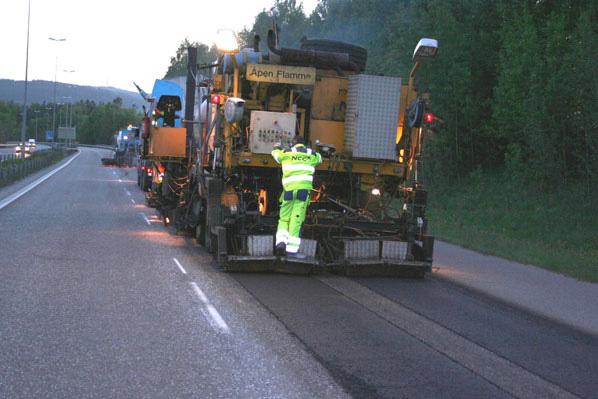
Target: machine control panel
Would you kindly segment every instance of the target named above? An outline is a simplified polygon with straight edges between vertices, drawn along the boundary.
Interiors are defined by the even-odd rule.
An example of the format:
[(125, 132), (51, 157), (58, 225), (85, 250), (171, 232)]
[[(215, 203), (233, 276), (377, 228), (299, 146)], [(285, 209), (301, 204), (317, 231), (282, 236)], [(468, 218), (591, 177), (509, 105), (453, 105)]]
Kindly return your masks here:
[(252, 111), (250, 122), (250, 136), (249, 143), (251, 152), (258, 154), (270, 154), (275, 143), (281, 143), (284, 147), (291, 142), (295, 134), (296, 120), (296, 115), (292, 113), (270, 112), (264, 111)]

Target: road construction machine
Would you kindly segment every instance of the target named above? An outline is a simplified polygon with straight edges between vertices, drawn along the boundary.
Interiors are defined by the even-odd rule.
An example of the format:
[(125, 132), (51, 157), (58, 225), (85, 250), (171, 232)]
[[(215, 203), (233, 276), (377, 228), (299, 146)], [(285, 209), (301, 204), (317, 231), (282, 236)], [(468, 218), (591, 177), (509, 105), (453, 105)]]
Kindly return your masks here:
[[(268, 51), (260, 51), (257, 35), (253, 48), (233, 50), (223, 48), (216, 63), (197, 66), (195, 48), (188, 48), (189, 65), (185, 94), (164, 90), (143, 95), (150, 104), (142, 125), (143, 157), (153, 162), (153, 189), (148, 195), (148, 203), (159, 210), (165, 223), (173, 225), (178, 232), (189, 232), (214, 255), (221, 267), (228, 271), (272, 271), (305, 272), (324, 270), (354, 275), (422, 275), (431, 271), (434, 239), (428, 232), (426, 213), (427, 192), (422, 182), (421, 170), (423, 138), (426, 131), (426, 100), (419, 96), (413, 81), (420, 64), (437, 54), (437, 40), (421, 39), (413, 55), (414, 64), (408, 78), (364, 74), (368, 55), (365, 48), (341, 42), (317, 39), (303, 39), (300, 49), (280, 48), (275, 33), (270, 30), (267, 40)], [(275, 143), (288, 144), (298, 134), (308, 145), (322, 154), (323, 162), (316, 169), (308, 212), (302, 229), (300, 250), (306, 257), (293, 259), (275, 255), (274, 242), (282, 186), (280, 167), (270, 155)], [(180, 127), (175, 126), (175, 113), (184, 110)]]

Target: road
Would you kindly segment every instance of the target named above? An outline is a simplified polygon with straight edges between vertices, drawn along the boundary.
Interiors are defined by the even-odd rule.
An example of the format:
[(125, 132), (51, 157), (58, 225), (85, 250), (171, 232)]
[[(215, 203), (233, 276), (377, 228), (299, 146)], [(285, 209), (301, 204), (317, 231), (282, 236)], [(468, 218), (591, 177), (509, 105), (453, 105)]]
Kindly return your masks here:
[[(15, 145), (7, 147), (0, 147), (0, 156), (5, 155), (11, 154), (15, 154), (15, 149), (16, 143)], [(49, 146), (41, 144), (38, 144), (33, 150), (33, 151), (37, 151), (50, 148), (49, 147)]]
[(297, 276), (268, 274), (224, 274), (192, 239), (175, 235), (144, 205), (143, 194), (137, 189), (135, 170), (101, 167), (100, 160), (108, 151), (85, 148), (71, 164), (0, 211), (0, 321), (0, 397), (62, 397), (236, 397), (325, 398), (353, 396), (367, 398), (425, 398), (598, 397), (598, 338), (512, 307), (434, 276), (421, 280), (378, 278), (351, 279), (332, 275)]

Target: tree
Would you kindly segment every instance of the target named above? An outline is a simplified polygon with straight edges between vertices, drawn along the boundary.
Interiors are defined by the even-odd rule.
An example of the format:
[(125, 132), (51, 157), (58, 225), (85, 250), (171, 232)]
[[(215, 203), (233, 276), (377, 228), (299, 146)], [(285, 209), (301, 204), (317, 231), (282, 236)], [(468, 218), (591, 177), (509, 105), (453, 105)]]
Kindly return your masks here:
[(189, 47), (196, 47), (198, 50), (197, 60), (198, 64), (211, 64), (217, 59), (217, 51), (215, 46), (209, 47), (208, 45), (198, 42), (190, 42), (188, 38), (185, 38), (177, 48), (175, 56), (170, 58), (170, 64), (164, 78), (165, 79), (178, 76), (186, 76), (187, 72), (188, 56), (187, 52)]

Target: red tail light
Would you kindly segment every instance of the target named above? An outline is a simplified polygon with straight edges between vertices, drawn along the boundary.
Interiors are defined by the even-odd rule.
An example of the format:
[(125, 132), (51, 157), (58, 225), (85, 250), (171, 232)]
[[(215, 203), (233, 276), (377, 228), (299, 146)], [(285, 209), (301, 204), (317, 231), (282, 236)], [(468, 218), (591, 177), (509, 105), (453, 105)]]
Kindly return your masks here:
[(427, 123), (432, 123), (434, 120), (434, 115), (431, 113), (425, 113), (424, 116), (424, 121)]

